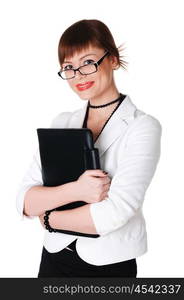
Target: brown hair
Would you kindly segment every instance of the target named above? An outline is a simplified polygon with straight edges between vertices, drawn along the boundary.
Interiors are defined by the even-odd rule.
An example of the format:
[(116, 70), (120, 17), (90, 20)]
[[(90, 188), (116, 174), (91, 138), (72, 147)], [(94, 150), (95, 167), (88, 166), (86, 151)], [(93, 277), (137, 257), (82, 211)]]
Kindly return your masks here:
[(73, 24), (65, 30), (61, 37), (59, 41), (58, 50), (59, 63), (60, 63), (61, 67), (66, 57), (72, 57), (76, 53), (89, 47), (87, 46), (93, 45), (97, 47), (102, 48), (106, 51), (109, 51), (110, 55), (116, 56), (119, 67), (120, 65), (125, 71), (128, 63), (121, 58), (125, 56), (120, 55), (120, 52), (123, 50), (122, 45), (117, 48), (113, 37), (108, 27), (102, 22), (98, 20), (94, 19), (83, 19)]

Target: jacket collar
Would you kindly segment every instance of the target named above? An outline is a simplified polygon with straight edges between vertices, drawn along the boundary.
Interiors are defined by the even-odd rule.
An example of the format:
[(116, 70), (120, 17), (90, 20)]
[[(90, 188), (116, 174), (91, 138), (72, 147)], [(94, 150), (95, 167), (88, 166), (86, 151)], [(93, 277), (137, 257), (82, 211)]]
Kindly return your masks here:
[[(99, 152), (99, 156), (101, 157), (104, 153), (115, 141), (119, 136), (124, 134), (127, 128), (128, 123), (133, 119), (134, 119), (134, 114), (137, 108), (136, 107), (132, 102), (129, 96), (127, 95), (116, 111), (113, 114), (107, 123), (99, 136), (94, 144), (94, 148), (98, 148)], [(85, 105), (80, 109), (74, 112), (73, 113), (69, 122), (69, 127), (72, 128), (82, 128), (83, 123), (87, 107), (88, 101), (86, 101)]]

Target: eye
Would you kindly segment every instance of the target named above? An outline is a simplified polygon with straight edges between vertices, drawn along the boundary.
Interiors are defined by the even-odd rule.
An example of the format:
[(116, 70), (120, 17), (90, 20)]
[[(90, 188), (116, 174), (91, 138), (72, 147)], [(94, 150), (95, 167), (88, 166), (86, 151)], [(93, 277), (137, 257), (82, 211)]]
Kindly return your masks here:
[(85, 61), (84, 64), (84, 65), (93, 64), (95, 62), (93, 61), (95, 60), (89, 59)]
[(73, 66), (71, 65), (67, 65), (63, 67), (63, 70), (69, 70), (73, 69)]

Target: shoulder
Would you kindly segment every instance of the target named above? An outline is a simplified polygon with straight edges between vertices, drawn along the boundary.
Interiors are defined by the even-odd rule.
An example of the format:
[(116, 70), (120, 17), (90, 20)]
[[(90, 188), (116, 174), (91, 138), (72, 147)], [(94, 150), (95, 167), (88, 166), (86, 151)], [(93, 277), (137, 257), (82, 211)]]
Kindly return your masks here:
[(70, 124), (70, 119), (71, 121), (73, 117), (80, 117), (80, 114), (84, 112), (86, 107), (87, 102), (83, 107), (73, 111), (62, 112), (55, 116), (51, 122), (50, 128), (57, 128), (68, 127), (68, 124)]
[(127, 124), (127, 136), (132, 138), (136, 140), (141, 136), (146, 138), (146, 136), (154, 136), (154, 135), (158, 137), (161, 136), (162, 131), (162, 127), (160, 121), (154, 116), (140, 109), (134, 104), (129, 96), (125, 99), (128, 100), (125, 102), (124, 111), (122, 109), (122, 116), (124, 112), (125, 117), (122, 117), (123, 121)]
[(127, 95), (127, 96), (122, 104), (119, 108), (119, 115), (122, 120), (127, 124), (127, 129), (130, 130), (135, 130), (135, 128), (144, 126), (151, 127), (155, 127), (161, 129), (161, 125), (158, 119), (153, 116), (154, 115), (149, 114), (142, 110), (138, 108), (136, 104), (134, 103), (129, 95)]
[(142, 127), (153, 128), (157, 129), (161, 131), (162, 129), (161, 123), (160, 122), (157, 118), (150, 114), (144, 112), (138, 109), (137, 109), (135, 113), (133, 125), (134, 129), (136, 128), (134, 127)]
[(152, 115), (146, 113), (140, 110), (136, 110), (133, 121), (129, 125), (127, 129), (127, 135), (126, 133), (127, 143), (135, 146), (136, 147), (144, 145), (144, 147), (147, 147), (149, 143), (150, 147), (152, 146), (150, 145), (159, 145), (160, 143), (161, 138), (162, 134), (162, 127), (160, 121)]

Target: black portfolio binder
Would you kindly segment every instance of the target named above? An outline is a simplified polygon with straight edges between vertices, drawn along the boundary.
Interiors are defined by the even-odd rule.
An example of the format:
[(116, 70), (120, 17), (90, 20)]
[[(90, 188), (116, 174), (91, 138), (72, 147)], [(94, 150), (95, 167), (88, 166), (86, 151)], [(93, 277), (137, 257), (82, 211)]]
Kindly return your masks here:
[[(98, 148), (94, 148), (93, 136), (91, 130), (87, 128), (38, 128), (37, 131), (38, 138), (42, 172), (43, 185), (51, 187), (52, 186), (56, 186), (77, 180), (80, 175), (86, 170), (91, 169), (100, 169), (100, 162)], [(75, 208), (84, 205), (88, 203), (81, 201), (77, 201), (56, 208), (56, 210), (63, 210)], [(97, 234), (91, 234), (57, 229), (57, 232), (95, 238), (100, 236)]]

